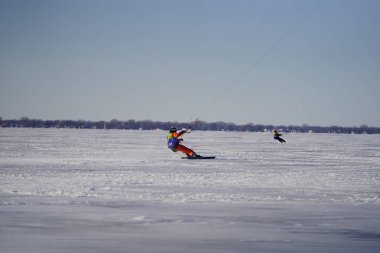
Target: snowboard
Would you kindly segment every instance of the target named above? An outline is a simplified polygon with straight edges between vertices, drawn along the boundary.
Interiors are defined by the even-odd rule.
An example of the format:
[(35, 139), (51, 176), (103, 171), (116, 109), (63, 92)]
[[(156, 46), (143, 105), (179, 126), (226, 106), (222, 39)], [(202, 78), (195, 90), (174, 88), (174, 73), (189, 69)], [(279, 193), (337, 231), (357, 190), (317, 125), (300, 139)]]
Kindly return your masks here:
[(214, 159), (217, 157), (213, 156), (202, 156), (200, 157), (182, 157), (182, 159), (195, 159), (193, 160), (202, 159)]

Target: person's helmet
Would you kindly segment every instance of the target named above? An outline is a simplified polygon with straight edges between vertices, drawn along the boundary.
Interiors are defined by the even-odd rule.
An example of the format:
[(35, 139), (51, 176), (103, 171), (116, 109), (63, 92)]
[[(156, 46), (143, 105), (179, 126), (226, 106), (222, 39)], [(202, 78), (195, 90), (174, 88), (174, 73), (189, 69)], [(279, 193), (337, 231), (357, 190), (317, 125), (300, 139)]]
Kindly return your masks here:
[(170, 129), (170, 133), (172, 133), (177, 132), (177, 128), (175, 127), (171, 127)]

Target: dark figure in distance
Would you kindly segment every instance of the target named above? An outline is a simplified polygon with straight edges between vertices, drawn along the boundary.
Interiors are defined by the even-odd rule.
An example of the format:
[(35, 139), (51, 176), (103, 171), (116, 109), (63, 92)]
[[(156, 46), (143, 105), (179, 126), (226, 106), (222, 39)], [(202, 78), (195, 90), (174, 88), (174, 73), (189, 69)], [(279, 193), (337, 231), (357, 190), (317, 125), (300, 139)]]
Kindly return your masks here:
[(278, 133), (277, 130), (273, 130), (273, 135), (275, 140), (277, 140), (281, 143), (286, 143), (286, 141), (279, 136), (282, 136), (282, 134)]

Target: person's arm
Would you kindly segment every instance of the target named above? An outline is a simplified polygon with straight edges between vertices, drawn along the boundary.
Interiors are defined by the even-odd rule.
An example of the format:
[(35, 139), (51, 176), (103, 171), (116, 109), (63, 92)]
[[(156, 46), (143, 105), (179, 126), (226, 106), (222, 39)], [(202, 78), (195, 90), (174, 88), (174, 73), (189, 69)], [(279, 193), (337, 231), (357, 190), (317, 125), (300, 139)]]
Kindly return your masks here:
[(177, 133), (173, 133), (173, 137), (176, 138), (177, 138), (184, 134), (185, 133), (187, 132), (183, 130)]
[(176, 139), (177, 138), (184, 134), (185, 132), (186, 134), (186, 130), (181, 130), (181, 131), (177, 133), (173, 133), (173, 135)]

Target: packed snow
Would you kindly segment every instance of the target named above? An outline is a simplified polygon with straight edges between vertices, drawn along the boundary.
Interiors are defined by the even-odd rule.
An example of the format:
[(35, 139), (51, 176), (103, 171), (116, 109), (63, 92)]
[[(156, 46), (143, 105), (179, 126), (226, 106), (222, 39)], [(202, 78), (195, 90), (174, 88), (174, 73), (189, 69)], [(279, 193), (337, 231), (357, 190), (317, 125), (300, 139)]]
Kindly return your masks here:
[(183, 160), (180, 153), (174, 153), (166, 147), (166, 131), (55, 129), (0, 129), (0, 252), (8, 253), (35, 252), (41, 253), (82, 252), (182, 253), (261, 252), (375, 252), (380, 252), (380, 135), (299, 134), (295, 133), (283, 134), (288, 143), (281, 144), (273, 139), (270, 133), (228, 132), (212, 132), (194, 131), (184, 136), (184, 144), (192, 148), (201, 155), (216, 155), (216, 160)]

